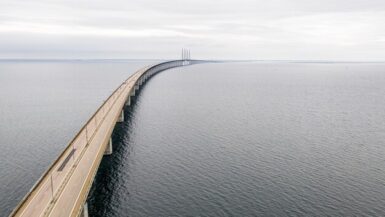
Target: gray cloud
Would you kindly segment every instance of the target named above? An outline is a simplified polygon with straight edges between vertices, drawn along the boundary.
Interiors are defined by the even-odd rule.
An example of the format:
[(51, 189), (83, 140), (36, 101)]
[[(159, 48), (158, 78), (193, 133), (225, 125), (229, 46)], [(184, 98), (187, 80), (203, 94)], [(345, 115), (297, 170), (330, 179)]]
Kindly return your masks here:
[(31, 0), (27, 1), (17, 0), (0, 0), (0, 58), (175, 58), (179, 53), (181, 47), (189, 47), (196, 58), (225, 59), (306, 59), (359, 60), (385, 60), (385, 6), (385, 2), (378, 0), (352, 0), (348, 1), (332, 0), (315, 1), (301, 0), (280, 0), (260, 1), (256, 0), (188, 1), (173, 0), (165, 1), (146, 0), (136, 1), (115, 0), (111, 1), (92, 0)]

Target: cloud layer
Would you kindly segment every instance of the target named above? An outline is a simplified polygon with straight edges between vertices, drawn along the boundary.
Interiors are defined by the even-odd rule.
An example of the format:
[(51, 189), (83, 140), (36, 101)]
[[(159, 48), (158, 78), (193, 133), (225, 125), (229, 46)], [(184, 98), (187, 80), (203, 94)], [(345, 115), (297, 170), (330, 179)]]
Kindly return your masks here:
[(113, 0), (107, 1), (93, 0), (27, 0), (0, 0), (0, 58), (174, 58), (178, 57), (182, 47), (191, 48), (193, 57), (212, 59), (277, 59), (385, 61), (385, 2), (381, 0), (352, 0), (348, 1), (332, 0), (315, 1), (301, 0), (272, 0), (268, 1), (252, 0), (239, 0), (187, 1), (173, 0), (163, 1), (149, 0), (133, 1)]

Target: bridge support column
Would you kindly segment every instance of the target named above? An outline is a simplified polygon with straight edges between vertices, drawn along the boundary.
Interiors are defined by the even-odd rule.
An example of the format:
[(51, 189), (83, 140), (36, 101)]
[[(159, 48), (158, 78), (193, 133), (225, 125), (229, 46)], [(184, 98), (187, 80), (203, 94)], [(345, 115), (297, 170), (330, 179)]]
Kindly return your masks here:
[(83, 206), (82, 213), (81, 211), (80, 217), (89, 217), (88, 210), (88, 205), (86, 202)]
[(135, 96), (135, 88), (136, 87), (132, 88), (131, 93), (130, 91), (130, 96)]
[(139, 84), (137, 84), (139, 83), (135, 84), (135, 90), (138, 90), (139, 88)]
[(128, 96), (125, 104), (126, 106), (130, 106), (131, 102), (131, 98), (132, 97)]
[(117, 122), (124, 122), (124, 110), (123, 108)]
[(111, 155), (113, 151), (112, 146), (112, 138), (110, 138), (109, 143), (107, 145), (106, 149), (104, 153), (104, 155)]

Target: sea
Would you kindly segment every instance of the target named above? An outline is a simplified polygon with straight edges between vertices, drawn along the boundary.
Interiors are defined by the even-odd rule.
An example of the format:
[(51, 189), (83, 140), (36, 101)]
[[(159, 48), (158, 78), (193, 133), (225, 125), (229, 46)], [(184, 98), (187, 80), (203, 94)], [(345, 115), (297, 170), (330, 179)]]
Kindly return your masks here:
[[(385, 63), (376, 62), (253, 61), (204, 63), (163, 71), (149, 80), (134, 98), (130, 107), (125, 108), (125, 122), (117, 125), (113, 133), (113, 154), (104, 157), (93, 184), (87, 201), (90, 216), (293, 216), (385, 216)], [(7, 216), (106, 98), (129, 76), (137, 70), (161, 60), (0, 60), (0, 216)]]

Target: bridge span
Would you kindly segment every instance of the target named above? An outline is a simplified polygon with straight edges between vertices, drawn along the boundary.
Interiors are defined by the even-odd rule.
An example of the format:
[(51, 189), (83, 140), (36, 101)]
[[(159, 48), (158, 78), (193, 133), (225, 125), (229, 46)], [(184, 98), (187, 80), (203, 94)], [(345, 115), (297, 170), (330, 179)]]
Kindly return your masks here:
[(111, 135), (116, 123), (124, 121), (124, 108), (130, 105), (132, 96), (135, 96), (135, 93), (146, 81), (157, 73), (172, 68), (191, 64), (193, 61), (183, 60), (176, 60), (162, 63), (140, 69), (133, 74), (118, 87), (98, 109), (94, 114), (81, 129), (58, 157), (27, 194), (13, 211), (10, 216), (34, 217), (53, 216), (51, 217), (88, 216), (88, 210), (86, 200), (99, 166), (104, 155), (109, 155), (113, 153)]

